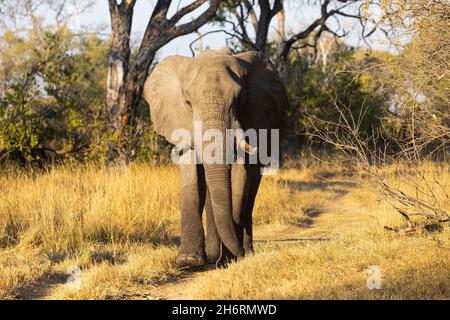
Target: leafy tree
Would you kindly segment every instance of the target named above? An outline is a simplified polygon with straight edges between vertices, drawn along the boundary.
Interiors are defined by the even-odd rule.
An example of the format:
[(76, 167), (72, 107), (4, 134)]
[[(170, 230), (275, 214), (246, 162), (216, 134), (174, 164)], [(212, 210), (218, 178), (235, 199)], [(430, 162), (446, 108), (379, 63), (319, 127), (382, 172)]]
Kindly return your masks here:
[(2, 54), (4, 68), (12, 71), (7, 71), (6, 91), (0, 105), (0, 147), (1, 157), (19, 160), (23, 164), (39, 160), (59, 159), (66, 155), (76, 159), (86, 159), (92, 157), (92, 151), (97, 147), (95, 141), (102, 141), (99, 137), (106, 134), (99, 120), (105, 117), (104, 88), (106, 69), (106, 58), (108, 51), (108, 44), (94, 36), (74, 37), (67, 28), (59, 28), (55, 31), (46, 30), (41, 34), (37, 31), (30, 31), (25, 39), (7, 32), (3, 37), (2, 42), (7, 49)]
[[(3, 97), (0, 101), (0, 160), (9, 160), (16, 161), (23, 165), (33, 163), (42, 165), (46, 162), (67, 160), (104, 162), (107, 158), (108, 148), (114, 138), (107, 109), (105, 84), (107, 79), (108, 57), (110, 50), (110, 39), (104, 40), (93, 34), (75, 35), (66, 27), (59, 27), (55, 31), (48, 29), (30, 30), (24, 35), (5, 31), (0, 40), (3, 49), (0, 58), (3, 62), (0, 68), (0, 74), (4, 74), (5, 84)], [(147, 103), (140, 103), (136, 110), (135, 135), (129, 137), (126, 144), (133, 147), (122, 152), (133, 150), (133, 154), (128, 156), (140, 159), (158, 159), (168, 154), (167, 145), (155, 133), (150, 123), (149, 109)]]
[[(379, 84), (395, 92), (389, 101), (391, 117), (400, 128), (394, 137), (402, 147), (402, 157), (417, 160), (426, 157), (447, 157), (450, 149), (450, 108), (448, 56), (450, 48), (450, 32), (448, 26), (448, 20), (450, 16), (450, 6), (447, 1), (415, 0), (393, 0), (385, 7), (391, 26), (403, 35), (403, 41), (396, 43), (399, 53), (385, 66), (383, 74), (378, 78)], [(405, 43), (405, 37), (411, 41)]]
[(289, 113), (292, 133), (290, 137), (290, 142), (298, 146), (306, 143), (321, 142), (313, 138), (316, 131), (325, 130), (329, 123), (338, 122), (343, 113), (350, 113), (349, 116), (359, 122), (359, 133), (364, 139), (372, 136), (380, 130), (385, 113), (384, 106), (384, 97), (378, 93), (369, 75), (354, 72), (379, 60), (373, 57), (368, 57), (359, 51), (349, 47), (345, 47), (341, 49), (335, 48), (325, 65), (324, 61), (312, 63), (313, 55), (309, 55), (305, 52), (290, 61), (286, 84), (291, 103)]

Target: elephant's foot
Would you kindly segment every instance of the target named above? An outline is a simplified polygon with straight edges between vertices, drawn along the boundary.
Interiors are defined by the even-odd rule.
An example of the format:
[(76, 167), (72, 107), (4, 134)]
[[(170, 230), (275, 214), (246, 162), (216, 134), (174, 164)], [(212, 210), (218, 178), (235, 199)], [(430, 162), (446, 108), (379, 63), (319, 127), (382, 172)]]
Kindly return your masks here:
[(212, 245), (208, 245), (208, 243), (207, 242), (206, 250), (207, 262), (210, 264), (215, 264), (218, 259), (219, 259), (220, 255), (220, 243), (219, 243)]
[(190, 254), (184, 253), (180, 253), (176, 259), (176, 263), (178, 267), (199, 267), (205, 265), (205, 258), (202, 256), (198, 254), (194, 253)]
[(207, 263), (209, 264), (213, 264), (214, 266), (219, 259), (220, 257), (220, 254), (213, 254), (209, 255), (208, 253), (207, 258)]
[(237, 260), (237, 257), (232, 254), (231, 251), (230, 252), (222, 242), (220, 245), (220, 252), (218, 257), (215, 262), (216, 268), (227, 268), (227, 267), (229, 263)]
[(246, 234), (244, 234), (244, 249), (245, 255), (249, 255), (254, 253), (253, 242), (253, 237)]

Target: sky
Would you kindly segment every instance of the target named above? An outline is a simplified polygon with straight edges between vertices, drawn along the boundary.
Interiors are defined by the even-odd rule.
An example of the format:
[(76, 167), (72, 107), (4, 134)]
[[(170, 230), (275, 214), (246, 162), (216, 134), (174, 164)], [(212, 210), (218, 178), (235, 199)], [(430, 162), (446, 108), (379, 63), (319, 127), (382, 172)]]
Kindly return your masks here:
[[(320, 12), (316, 6), (299, 5), (300, 1), (288, 1), (285, 4), (286, 20), (286, 32), (300, 31), (319, 16)], [(111, 31), (110, 26), (110, 18), (107, 0), (96, 0), (93, 6), (72, 22), (75, 27), (98, 26), (104, 26), (102, 34), (108, 35)], [(137, 0), (133, 18), (132, 42), (138, 44), (142, 36), (155, 4), (157, 0)], [(188, 56), (192, 55), (189, 45), (193, 41), (198, 38), (198, 34), (189, 34), (175, 39), (159, 50), (157, 54), (157, 58), (163, 58), (167, 56), (176, 54)], [(203, 46), (216, 49), (226, 46), (226, 39), (228, 36), (223, 33), (214, 33), (206, 35), (203, 39)], [(346, 38), (346, 42), (354, 46), (359, 46), (364, 44), (360, 41), (358, 25), (353, 21), (349, 20), (344, 22), (344, 27), (351, 32)], [(192, 0), (174, 0), (168, 14), (169, 18), (176, 10), (177, 6), (181, 7), (192, 2)], [(181, 23), (189, 21), (206, 9), (208, 5), (205, 4), (179, 23)], [(220, 29), (221, 26), (208, 24), (199, 29), (202, 34), (210, 31)], [(377, 49), (383, 48), (378, 43), (374, 42), (373, 47)], [(272, 23), (274, 28), (277, 20), (273, 19)], [(333, 19), (329, 19), (330, 26), (334, 23)], [(274, 32), (272, 27), (271, 31)]]

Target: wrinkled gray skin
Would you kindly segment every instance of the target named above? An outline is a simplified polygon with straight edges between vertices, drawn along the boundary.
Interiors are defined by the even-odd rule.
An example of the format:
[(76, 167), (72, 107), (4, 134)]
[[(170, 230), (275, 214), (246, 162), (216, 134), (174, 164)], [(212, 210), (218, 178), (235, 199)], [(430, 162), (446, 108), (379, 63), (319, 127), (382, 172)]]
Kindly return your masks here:
[[(248, 52), (235, 55), (228, 49), (217, 51), (206, 51), (194, 58), (175, 56), (164, 59), (155, 69), (147, 80), (144, 89), (144, 96), (150, 107), (152, 121), (157, 132), (162, 135), (170, 142), (176, 144), (171, 137), (173, 130), (180, 128), (192, 129), (194, 120), (202, 120), (203, 130), (214, 128), (225, 132), (226, 128), (282, 129), (286, 127), (287, 96), (274, 67), (265, 56), (257, 52)], [(180, 266), (200, 266), (206, 263), (205, 259), (223, 267), (227, 262), (252, 252), (252, 213), (254, 202), (261, 179), (259, 164), (193, 164), (181, 166), (181, 247), (177, 262)], [(204, 207), (206, 212), (206, 242), (202, 223), (202, 213)], [(209, 144), (215, 142), (203, 142), (203, 149)], [(192, 149), (197, 148), (192, 141)]]

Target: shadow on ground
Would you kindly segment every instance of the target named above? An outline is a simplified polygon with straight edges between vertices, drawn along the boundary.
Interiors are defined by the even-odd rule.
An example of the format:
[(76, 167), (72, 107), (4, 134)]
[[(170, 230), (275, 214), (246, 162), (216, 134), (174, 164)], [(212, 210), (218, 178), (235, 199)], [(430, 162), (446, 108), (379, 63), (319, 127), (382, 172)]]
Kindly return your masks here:
[(292, 222), (291, 225), (302, 228), (307, 228), (311, 227), (314, 223), (314, 219), (321, 215), (322, 214), (326, 211), (322, 208), (317, 208), (311, 207), (313, 208), (307, 208), (302, 210), (302, 214), (297, 220)]
[(17, 299), (26, 300), (36, 300), (41, 299), (49, 295), (52, 290), (55, 286), (62, 285), (66, 283), (70, 275), (65, 273), (46, 273), (40, 277), (33, 283), (25, 286), (18, 290), (17, 295)]
[[(357, 186), (357, 182), (347, 181), (336, 181), (328, 180), (328, 178), (320, 178), (323, 180), (317, 181), (311, 181), (307, 182), (288, 179), (284, 180), (290, 190), (301, 193), (302, 192), (321, 191), (328, 190), (338, 198), (342, 197), (349, 193), (351, 189)], [(302, 209), (301, 216), (297, 220), (292, 222), (291, 225), (298, 227), (309, 228), (314, 224), (314, 219), (326, 212), (326, 208), (322, 207), (308, 207)]]
[(295, 242), (314, 241), (327, 241), (331, 240), (330, 238), (320, 237), (316, 238), (288, 238), (284, 239), (266, 240), (262, 239), (258, 240), (254, 240), (255, 243), (260, 243), (265, 244), (274, 243), (291, 242)]
[(304, 182), (287, 179), (283, 181), (287, 183), (288, 188), (299, 192), (312, 191), (320, 190), (321, 191), (328, 189), (336, 193), (340, 196), (346, 195), (350, 190), (346, 190), (346, 188), (349, 189), (356, 187), (357, 183), (349, 181), (326, 181), (328, 180), (309, 182)]

